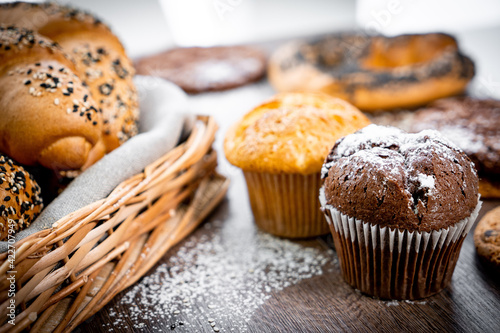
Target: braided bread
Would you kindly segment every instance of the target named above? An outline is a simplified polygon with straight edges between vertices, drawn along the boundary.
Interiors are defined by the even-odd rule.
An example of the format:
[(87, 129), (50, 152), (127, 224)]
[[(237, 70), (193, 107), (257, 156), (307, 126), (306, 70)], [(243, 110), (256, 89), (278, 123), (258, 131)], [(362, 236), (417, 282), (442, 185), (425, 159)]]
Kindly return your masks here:
[(96, 146), (101, 137), (102, 125), (101, 112), (76, 74), (74, 64), (62, 50), (54, 42), (29, 30), (12, 27), (0, 27), (0, 118), (0, 150), (21, 164), (30, 165), (40, 164), (55, 170), (79, 169), (87, 162), (92, 148)]
[(102, 130), (102, 140), (97, 146), (109, 152), (137, 133), (138, 106), (136, 90), (132, 81), (134, 70), (132, 64), (119, 40), (111, 31), (109, 27), (93, 16), (85, 12), (53, 3), (32, 4), (32, 3), (18, 2), (0, 5), (0, 23), (16, 25), (31, 29), (57, 42), (66, 53), (75, 60), (76, 73), (88, 88), (97, 108), (102, 110), (103, 123)]

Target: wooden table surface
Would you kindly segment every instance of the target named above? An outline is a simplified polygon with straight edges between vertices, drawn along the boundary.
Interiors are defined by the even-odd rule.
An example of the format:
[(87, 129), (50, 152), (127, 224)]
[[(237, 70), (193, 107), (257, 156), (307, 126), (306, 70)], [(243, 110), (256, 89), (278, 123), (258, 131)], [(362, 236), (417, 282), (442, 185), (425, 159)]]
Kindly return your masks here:
[[(222, 140), (226, 129), (246, 112), (273, 94), (273, 89), (265, 81), (226, 92), (197, 95), (192, 97), (193, 112), (213, 114), (221, 127), (214, 147), (219, 153), (219, 170), (231, 178), (232, 183), (226, 198), (202, 226), (168, 253), (147, 275), (154, 278), (141, 280), (141, 288), (151, 288), (160, 294), (169, 278), (168, 273), (158, 282), (159, 270), (193, 271), (193, 261), (175, 260), (186, 256), (185, 249), (202, 242), (207, 250), (212, 252), (211, 241), (225, 244), (224, 252), (241, 251), (242, 246), (248, 247), (248, 252), (256, 251), (264, 236), (266, 244), (277, 251), (284, 246), (284, 257), (286, 248), (292, 246), (294, 250), (313, 251), (316, 256), (324, 259), (318, 267), (308, 267), (316, 272), (309, 278), (291, 279), (295, 276), (292, 271), (290, 286), (281, 283), (277, 289), (273, 284), (255, 292), (249, 284), (242, 285), (252, 290), (230, 290), (234, 285), (228, 284), (224, 293), (212, 295), (212, 299), (202, 298), (190, 299), (188, 308), (179, 307), (169, 313), (162, 314), (155, 302), (141, 300), (141, 289), (126, 291), (114, 298), (108, 305), (78, 328), (75, 332), (153, 332), (162, 331), (185, 332), (215, 332), (208, 319), (212, 318), (220, 332), (343, 332), (347, 331), (364, 332), (382, 331), (443, 332), (500, 332), (500, 275), (487, 269), (478, 260), (473, 243), (472, 232), (466, 237), (453, 277), (451, 286), (435, 296), (413, 302), (397, 302), (383, 301), (366, 296), (356, 291), (343, 281), (331, 238), (327, 236), (307, 240), (288, 242), (263, 235), (254, 225), (243, 176), (239, 170), (229, 165), (222, 155)], [(217, 274), (212, 279), (225, 279), (227, 274), (234, 274), (235, 270), (226, 264), (213, 268)], [(499, 205), (500, 201), (484, 201), (478, 220), (487, 211)], [(233, 304), (235, 292), (247, 296), (239, 303)], [(231, 305), (224, 314), (214, 308), (213, 302), (218, 306)], [(137, 297), (135, 301), (130, 302), (130, 292)], [(257, 298), (264, 301), (255, 307)], [(298, 261), (297, 270), (303, 264)], [(144, 314), (137, 317), (138, 310)], [(252, 275), (251, 270), (243, 275)], [(265, 285), (267, 281), (256, 281)], [(152, 284), (150, 280), (158, 281)]]

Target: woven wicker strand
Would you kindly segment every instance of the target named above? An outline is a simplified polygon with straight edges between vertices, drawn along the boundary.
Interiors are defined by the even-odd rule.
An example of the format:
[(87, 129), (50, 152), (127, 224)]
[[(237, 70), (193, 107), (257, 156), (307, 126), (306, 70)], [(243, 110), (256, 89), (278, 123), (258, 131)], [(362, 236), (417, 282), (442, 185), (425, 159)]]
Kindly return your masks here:
[(53, 224), (52, 228), (38, 232), (16, 243), (15, 276), (17, 290), (14, 298), (16, 307), (15, 327), (8, 323), (9, 304), (11, 300), (8, 296), (10, 271), (7, 253), (0, 254), (0, 315), (2, 319), (0, 332), (18, 332), (28, 329), (34, 332), (70, 332), (108, 303), (113, 297), (139, 280), (172, 247), (192, 232), (223, 198), (230, 182), (216, 173), (217, 155), (211, 148), (217, 128), (213, 118), (200, 116), (188, 139), (158, 160), (146, 167), (143, 172), (128, 179), (115, 188), (107, 197), (82, 208), (62, 218)]

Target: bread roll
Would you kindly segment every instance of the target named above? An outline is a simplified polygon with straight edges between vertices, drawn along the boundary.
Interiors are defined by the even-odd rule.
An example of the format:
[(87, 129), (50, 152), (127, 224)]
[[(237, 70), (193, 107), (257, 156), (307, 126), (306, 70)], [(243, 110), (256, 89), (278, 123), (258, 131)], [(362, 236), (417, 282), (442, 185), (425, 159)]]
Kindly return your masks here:
[(29, 226), (31, 223), (41, 211), (43, 207), (43, 203), (40, 194), (40, 188), (31, 175), (5, 155), (0, 154), (0, 241), (8, 240), (9, 228), (16, 232)]
[(30, 30), (12, 27), (0, 27), (0, 150), (21, 164), (30, 165), (40, 164), (54, 170), (68, 170), (81, 168), (86, 162), (92, 149), (100, 140), (102, 128), (102, 119), (101, 112), (94, 102), (87, 89), (75, 73), (75, 65), (62, 50), (52, 41)]
[(137, 133), (138, 106), (136, 90), (132, 80), (134, 73), (132, 64), (119, 40), (106, 25), (92, 15), (76, 9), (51, 3), (44, 3), (38, 4), (18, 2), (0, 5), (0, 23), (18, 25), (34, 30), (58, 43), (65, 52), (75, 59), (77, 73), (84, 84), (88, 86), (92, 97), (97, 103), (97, 108), (102, 109), (103, 115), (102, 139), (101, 148), (109, 152)]

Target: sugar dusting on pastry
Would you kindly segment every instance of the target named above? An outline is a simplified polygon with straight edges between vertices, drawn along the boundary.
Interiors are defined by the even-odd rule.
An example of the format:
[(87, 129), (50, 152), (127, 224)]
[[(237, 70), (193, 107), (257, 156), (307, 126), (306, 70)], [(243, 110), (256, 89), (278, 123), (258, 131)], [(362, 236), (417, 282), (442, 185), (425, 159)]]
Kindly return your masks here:
[(350, 217), (355, 216), (366, 222), (395, 227), (402, 223), (410, 230), (429, 231), (449, 226), (469, 216), (477, 204), (478, 176), (473, 164), (464, 152), (434, 130), (427, 130), (414, 134), (405, 132), (396, 128), (373, 125), (369, 126), (337, 141), (328, 156), (322, 168), (322, 177), (325, 181), (325, 192), (328, 203)]

